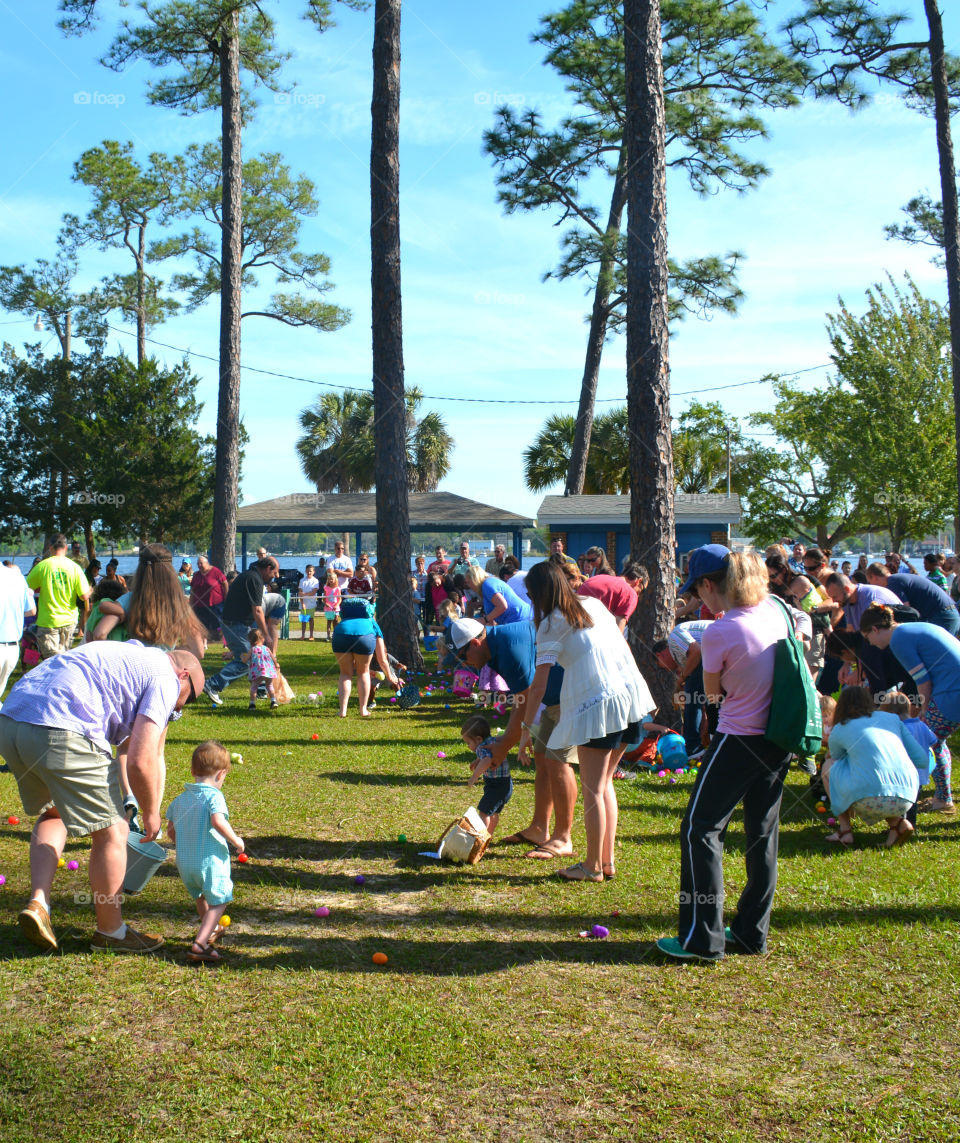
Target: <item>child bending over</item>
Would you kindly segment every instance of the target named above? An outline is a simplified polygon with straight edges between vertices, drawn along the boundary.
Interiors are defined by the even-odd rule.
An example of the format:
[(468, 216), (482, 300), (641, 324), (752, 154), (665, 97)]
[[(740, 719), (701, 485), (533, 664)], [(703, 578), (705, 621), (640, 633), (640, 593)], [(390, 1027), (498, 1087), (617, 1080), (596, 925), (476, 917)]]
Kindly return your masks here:
[(191, 760), (191, 772), (195, 782), (185, 784), (184, 792), (173, 800), (167, 810), (167, 834), (175, 844), (178, 871), (187, 890), (195, 900), (200, 926), (188, 957), (191, 963), (218, 963), (222, 958), (213, 946), (223, 931), (220, 920), (233, 895), (228, 842), (241, 854), (245, 850), (244, 840), (232, 830), (228, 820), (229, 814), (221, 788), (231, 765), (229, 753), (219, 742), (209, 740), (196, 747)]
[(502, 811), (512, 796), (513, 788), (509, 760), (505, 760), (502, 765), (494, 767), (491, 748), (495, 741), (491, 734), (491, 728), (488, 720), (478, 714), (467, 719), (462, 727), (461, 736), (465, 745), (475, 753), (476, 759), (468, 785), (473, 786), (483, 779), (485, 790), (476, 810), (491, 836), (496, 828)]

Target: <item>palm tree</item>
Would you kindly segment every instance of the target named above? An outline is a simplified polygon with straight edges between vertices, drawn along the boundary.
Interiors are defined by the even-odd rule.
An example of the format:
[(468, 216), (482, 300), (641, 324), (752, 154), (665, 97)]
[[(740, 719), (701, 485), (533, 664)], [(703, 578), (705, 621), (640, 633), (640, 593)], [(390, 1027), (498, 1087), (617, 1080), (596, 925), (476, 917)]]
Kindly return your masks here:
[(346, 389), (343, 394), (325, 393), (310, 407), (300, 412), (299, 421), (303, 433), (296, 445), (302, 471), (318, 491), (360, 492), (369, 491), (373, 484), (372, 458), (365, 449), (365, 423), (372, 413), (372, 395)]
[[(629, 489), (626, 420), (626, 406), (620, 406), (597, 417), (593, 424), (583, 490), (585, 494), (607, 494), (626, 493)], [(554, 414), (549, 417), (533, 442), (524, 452), (525, 481), (530, 491), (541, 491), (565, 481), (576, 432), (576, 418), (570, 414)]]
[[(372, 393), (347, 390), (343, 394), (325, 393), (311, 406), (301, 412), (299, 422), (303, 433), (296, 445), (303, 473), (319, 492), (369, 492), (375, 485), (374, 401)], [(422, 391), (412, 387), (405, 393), (406, 443), (409, 489), (418, 492), (434, 491), (449, 469), (453, 440), (440, 413), (429, 412), (420, 420), (416, 415), (423, 398)]]

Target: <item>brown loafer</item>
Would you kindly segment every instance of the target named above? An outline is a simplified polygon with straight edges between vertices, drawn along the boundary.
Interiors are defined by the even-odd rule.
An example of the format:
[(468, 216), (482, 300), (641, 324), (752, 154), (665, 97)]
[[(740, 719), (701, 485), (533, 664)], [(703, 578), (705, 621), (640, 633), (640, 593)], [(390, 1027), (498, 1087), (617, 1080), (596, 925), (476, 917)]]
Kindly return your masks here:
[(58, 946), (55, 934), (47, 911), (39, 901), (33, 900), (19, 913), (18, 920), (22, 934), (32, 944), (47, 951), (56, 950)]
[(121, 939), (108, 936), (97, 930), (90, 945), (93, 951), (107, 951), (115, 953), (126, 953), (137, 954), (154, 952), (164, 944), (164, 938), (156, 934), (138, 932), (128, 925), (125, 936)]

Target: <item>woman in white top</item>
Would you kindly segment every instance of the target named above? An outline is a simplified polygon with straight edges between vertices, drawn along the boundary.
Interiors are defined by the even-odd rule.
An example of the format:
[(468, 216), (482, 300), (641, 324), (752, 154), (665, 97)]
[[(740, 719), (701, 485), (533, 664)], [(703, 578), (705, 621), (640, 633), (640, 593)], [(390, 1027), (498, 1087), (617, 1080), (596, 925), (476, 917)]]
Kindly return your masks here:
[(639, 721), (656, 706), (612, 615), (597, 599), (578, 597), (560, 567), (548, 560), (533, 566), (526, 578), (526, 587), (534, 608), (534, 621), (537, 631), (536, 673), (527, 697), (528, 711), (520, 743), (521, 754), (530, 747), (530, 723), (539, 707), (553, 664), (565, 668), (560, 698), (560, 718), (547, 745), (552, 748), (577, 746), (583, 795), (587, 850), (585, 860), (559, 872), (567, 880), (600, 882), (615, 875), (614, 854), (618, 809), (612, 778), (626, 743), (639, 736)]

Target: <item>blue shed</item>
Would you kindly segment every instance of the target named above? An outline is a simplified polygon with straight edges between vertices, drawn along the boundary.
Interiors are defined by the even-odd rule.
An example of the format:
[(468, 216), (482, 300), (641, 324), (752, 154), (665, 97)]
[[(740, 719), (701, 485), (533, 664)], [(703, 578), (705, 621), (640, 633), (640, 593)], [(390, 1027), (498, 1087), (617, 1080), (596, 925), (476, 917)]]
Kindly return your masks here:
[[(605, 550), (610, 564), (619, 572), (630, 551), (630, 497), (626, 495), (593, 495), (565, 496), (546, 496), (537, 511), (538, 526), (549, 528), (552, 538), (563, 539), (565, 551), (575, 558), (593, 545)], [(740, 498), (737, 494), (675, 493), (675, 555), (678, 567), (685, 567), (685, 556), (693, 549), (707, 543), (728, 543), (731, 531), (739, 526), (741, 518)]]

